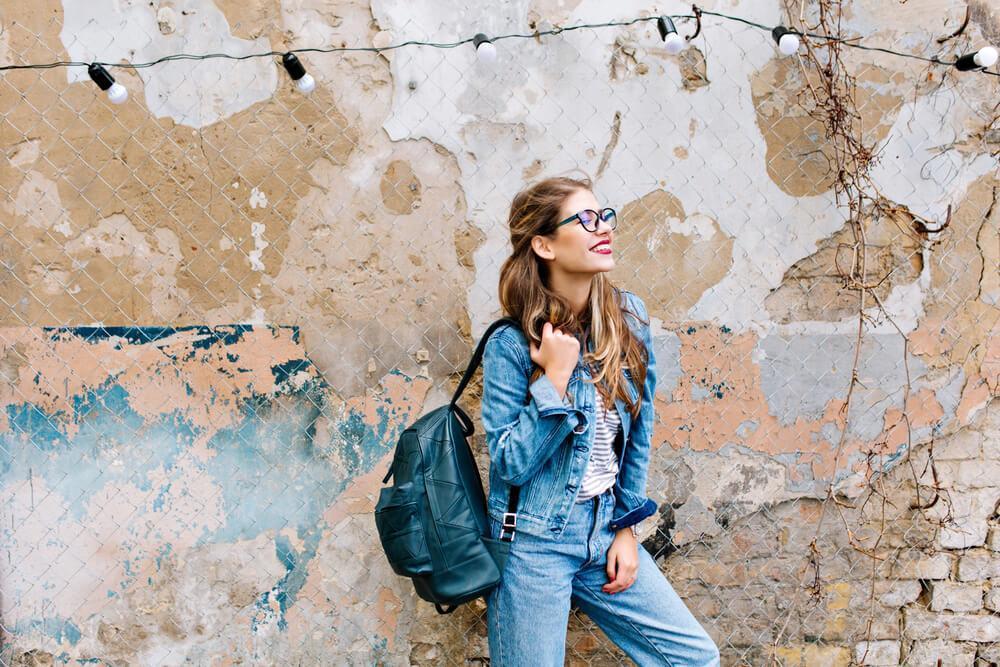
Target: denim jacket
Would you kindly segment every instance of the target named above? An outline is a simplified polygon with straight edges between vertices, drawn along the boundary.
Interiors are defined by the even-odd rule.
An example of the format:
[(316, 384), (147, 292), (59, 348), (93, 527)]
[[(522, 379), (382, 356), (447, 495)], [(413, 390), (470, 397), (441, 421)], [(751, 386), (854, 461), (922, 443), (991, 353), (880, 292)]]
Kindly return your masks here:
[[(576, 500), (594, 440), (595, 385), (582, 381), (591, 377), (583, 361), (583, 350), (569, 380), (564, 400), (546, 375), (527, 385), (533, 367), (525, 334), (517, 327), (502, 324), (491, 336), (484, 349), (483, 366), (482, 421), (490, 456), (488, 516), (501, 522), (506, 509), (511, 485), (521, 486), (516, 528), (535, 535), (560, 534), (567, 523), (569, 512)], [(656, 371), (649, 327), (626, 313), (626, 321), (649, 352), (641, 410), (635, 420), (622, 399), (614, 399), (622, 422), (617, 451), (619, 471), (614, 487), (615, 506), (610, 527), (614, 530), (638, 523), (656, 512), (657, 504), (645, 496), (654, 414), (653, 398), (656, 384)], [(648, 312), (642, 300), (630, 291), (618, 290), (628, 307), (648, 322)], [(634, 400), (637, 390), (628, 369), (623, 370), (627, 389)]]

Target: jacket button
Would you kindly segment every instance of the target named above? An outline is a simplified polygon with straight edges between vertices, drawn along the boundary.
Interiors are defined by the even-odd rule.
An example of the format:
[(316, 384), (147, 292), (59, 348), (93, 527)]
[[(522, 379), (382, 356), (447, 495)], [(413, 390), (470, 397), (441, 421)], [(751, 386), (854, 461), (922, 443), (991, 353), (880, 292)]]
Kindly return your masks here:
[(587, 429), (587, 423), (584, 421), (579, 424), (573, 429), (573, 433), (580, 434), (584, 433)]

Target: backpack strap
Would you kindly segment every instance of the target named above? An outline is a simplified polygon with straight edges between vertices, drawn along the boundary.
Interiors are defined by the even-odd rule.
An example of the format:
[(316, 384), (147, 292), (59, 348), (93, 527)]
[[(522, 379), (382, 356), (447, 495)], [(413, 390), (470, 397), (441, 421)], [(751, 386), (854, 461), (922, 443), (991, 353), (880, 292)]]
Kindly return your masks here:
[[(493, 322), (482, 336), (471, 360), (449, 404), (450, 411), (456, 414), (466, 437), (470, 436), (474, 431), (473, 423), (466, 413), (457, 405), (457, 401), (480, 365), (484, 352), (486, 342), (495, 330), (506, 323), (520, 328), (520, 324), (516, 319), (509, 317), (503, 317)], [(387, 484), (394, 474), (391, 461), (388, 470), (382, 480), (383, 484)]]
[(480, 365), (484, 352), (486, 343), (494, 331), (504, 324), (510, 324), (520, 329), (520, 323), (512, 317), (503, 317), (493, 322), (482, 336), (459, 384), (450, 402), (451, 407), (454, 408), (462, 393)]
[(503, 516), (499, 538), (503, 542), (511, 542), (514, 538), (516, 531), (516, 527), (517, 509), (519, 500), (520, 490), (520, 486), (510, 486), (507, 511)]
[[(520, 322), (510, 317), (503, 317), (493, 322), (481, 337), (474, 354), (454, 394), (450, 404), (452, 410), (464, 416), (464, 412), (457, 406), (457, 401), (481, 363), (487, 341), (494, 331), (505, 324), (509, 324), (520, 329)], [(507, 511), (503, 516), (500, 534), (501, 541), (509, 542), (513, 540), (516, 529), (517, 508), (519, 503), (520, 487), (511, 485)], [(471, 435), (472, 431), (470, 420), (467, 435)]]

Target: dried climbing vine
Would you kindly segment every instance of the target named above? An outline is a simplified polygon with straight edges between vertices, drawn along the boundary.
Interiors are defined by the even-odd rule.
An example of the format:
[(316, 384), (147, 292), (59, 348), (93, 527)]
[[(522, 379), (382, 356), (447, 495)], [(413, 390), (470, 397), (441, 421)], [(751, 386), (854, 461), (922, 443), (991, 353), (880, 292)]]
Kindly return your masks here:
[[(798, 103), (825, 128), (823, 151), (828, 160), (837, 206), (848, 213), (846, 223), (853, 235), (852, 243), (840, 243), (834, 256), (842, 289), (856, 294), (857, 328), (853, 361), (842, 414), (844, 422), (835, 451), (833, 469), (837, 471), (847, 438), (855, 389), (859, 384), (859, 363), (867, 323), (877, 323), (870, 313), (874, 307), (902, 337), (905, 378), (900, 421), (905, 427), (905, 452), (912, 452), (912, 431), (908, 407), (912, 383), (907, 359), (909, 339), (890, 314), (876, 291), (895, 272), (895, 266), (883, 275), (870, 275), (868, 231), (875, 225), (895, 224), (903, 234), (913, 239), (925, 257), (950, 223), (951, 207), (944, 221), (926, 220), (907, 211), (911, 226), (899, 225), (901, 208), (883, 196), (872, 180), (871, 171), (878, 159), (875, 139), (866, 140), (857, 103), (857, 81), (842, 58), (841, 21), (843, 13), (842, 0), (817, 0), (807, 8), (805, 0), (785, 0), (785, 14), (796, 31), (829, 36), (835, 39), (805, 38), (798, 61), (804, 86)], [(864, 641), (870, 641), (876, 613), (875, 583), (880, 555), (876, 552), (886, 530), (886, 505), (890, 504), (884, 486), (884, 458), (892, 453), (884, 442), (865, 452), (865, 487), (862, 501), (857, 505), (837, 497), (835, 472), (829, 483), (799, 582), (780, 629), (774, 636), (770, 660), (775, 661), (776, 650), (798, 606), (800, 594), (809, 594), (809, 604), (818, 604), (822, 597), (823, 555), (818, 543), (829, 507), (834, 507), (844, 527), (851, 547), (871, 560), (871, 588)], [(929, 487), (929, 498), (922, 497), (919, 480), (926, 471), (914, 471), (911, 457), (906, 457), (916, 482), (917, 497), (908, 508), (925, 513), (939, 502), (948, 502), (934, 465), (932, 440), (928, 464), (933, 482)], [(860, 518), (870, 502), (877, 502), (877, 534), (862, 544), (843, 509), (855, 510)], [(839, 260), (839, 250), (846, 250), (850, 261), (844, 267)], [(927, 519), (941, 526), (948, 518), (934, 519), (925, 515)]]

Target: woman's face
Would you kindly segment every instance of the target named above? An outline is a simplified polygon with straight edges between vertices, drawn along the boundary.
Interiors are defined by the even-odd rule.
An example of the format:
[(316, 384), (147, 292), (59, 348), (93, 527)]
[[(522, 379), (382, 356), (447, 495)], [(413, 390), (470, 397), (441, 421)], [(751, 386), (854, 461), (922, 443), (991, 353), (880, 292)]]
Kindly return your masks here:
[[(568, 273), (583, 273), (592, 274), (609, 271), (614, 268), (613, 249), (613, 232), (607, 222), (599, 220), (596, 233), (589, 231), (577, 220), (558, 227), (553, 237), (536, 237), (536, 241), (544, 238), (544, 253), (536, 245), (536, 252), (545, 259), (552, 260), (553, 266)], [(574, 192), (565, 198), (561, 206), (559, 220), (564, 220), (584, 210), (601, 211), (602, 207), (591, 191), (582, 189)]]

